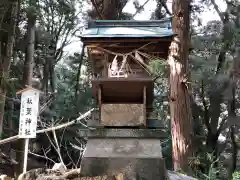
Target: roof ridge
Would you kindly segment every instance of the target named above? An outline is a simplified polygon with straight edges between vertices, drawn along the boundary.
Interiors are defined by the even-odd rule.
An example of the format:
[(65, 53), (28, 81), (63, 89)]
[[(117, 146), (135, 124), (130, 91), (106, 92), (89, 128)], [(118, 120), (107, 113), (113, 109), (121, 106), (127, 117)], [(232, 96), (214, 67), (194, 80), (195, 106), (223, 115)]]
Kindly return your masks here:
[(166, 24), (166, 27), (170, 27), (171, 25), (171, 17), (169, 17), (164, 19), (158, 20), (92, 20), (88, 21), (88, 23), (86, 28), (88, 29), (92, 28), (107, 27), (147, 27), (151, 26), (156, 27), (161, 26), (161, 24)]

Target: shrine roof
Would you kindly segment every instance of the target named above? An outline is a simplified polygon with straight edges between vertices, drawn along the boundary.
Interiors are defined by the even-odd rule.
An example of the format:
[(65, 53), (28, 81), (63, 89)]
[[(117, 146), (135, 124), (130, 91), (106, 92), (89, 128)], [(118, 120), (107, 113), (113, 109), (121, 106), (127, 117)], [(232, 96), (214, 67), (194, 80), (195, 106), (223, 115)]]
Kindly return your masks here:
[(87, 26), (81, 36), (82, 40), (86, 39), (95, 38), (160, 38), (173, 36), (174, 34), (172, 30), (171, 23), (171, 18), (167, 18), (169, 19), (157, 20), (140, 21), (134, 20), (99, 20), (89, 21)]

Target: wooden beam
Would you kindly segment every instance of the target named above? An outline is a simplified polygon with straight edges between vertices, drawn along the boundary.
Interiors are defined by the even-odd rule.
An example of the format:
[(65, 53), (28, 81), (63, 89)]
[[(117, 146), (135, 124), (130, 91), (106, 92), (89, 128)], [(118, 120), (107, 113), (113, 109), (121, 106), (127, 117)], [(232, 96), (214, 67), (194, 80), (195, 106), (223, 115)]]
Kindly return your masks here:
[[(132, 49), (126, 49), (128, 48), (124, 49), (116, 48), (115, 49), (109, 48), (107, 49), (110, 50), (112, 52), (119, 54), (125, 54), (130, 52), (134, 49), (130, 50)], [(162, 56), (165, 57), (166, 57), (168, 53), (167, 51), (163, 52), (165, 51), (160, 51), (160, 52), (154, 49), (151, 51), (152, 50), (148, 50), (147, 49), (148, 54), (155, 53), (157, 53)], [(103, 54), (96, 52), (94, 52), (89, 54), (92, 54), (90, 55), (102, 57), (103, 55)], [(111, 53), (107, 53), (107, 52), (104, 54), (109, 54)], [(146, 50), (143, 51), (145, 54)]]
[[(117, 53), (128, 53), (136, 50), (139, 47), (131, 47), (133, 48), (125, 47), (102, 47), (105, 49), (109, 51), (111, 51)], [(151, 48), (146, 47), (141, 49), (141, 51), (144, 51), (149, 53), (154, 52), (158, 52), (162, 54), (167, 54), (168, 52), (168, 46), (158, 46), (154, 47), (149, 47)], [(93, 50), (89, 53), (94, 54), (104, 54), (102, 53), (106, 51), (99, 49), (101, 48), (97, 49), (97, 48)]]
[(98, 44), (102, 47), (114, 47), (112, 48), (117, 47), (139, 47), (143, 46), (147, 44), (146, 48), (147, 47), (155, 47), (157, 45), (170, 44), (170, 42), (154, 41), (134, 42), (129, 41), (125, 41), (125, 42), (114, 43), (108, 42), (110, 43), (104, 43)]
[[(88, 40), (84, 38), (82, 38), (82, 41), (87, 45), (94, 43), (113, 43), (122, 42), (126, 42), (126, 38), (113, 39), (109, 38), (108, 40), (105, 36), (105, 38), (91, 38), (91, 39), (89, 38)], [(172, 41), (172, 37), (168, 37), (164, 38), (143, 38), (127, 39), (127, 42), (147, 42), (151, 41), (152, 42), (156, 41), (163, 42), (170, 42)]]

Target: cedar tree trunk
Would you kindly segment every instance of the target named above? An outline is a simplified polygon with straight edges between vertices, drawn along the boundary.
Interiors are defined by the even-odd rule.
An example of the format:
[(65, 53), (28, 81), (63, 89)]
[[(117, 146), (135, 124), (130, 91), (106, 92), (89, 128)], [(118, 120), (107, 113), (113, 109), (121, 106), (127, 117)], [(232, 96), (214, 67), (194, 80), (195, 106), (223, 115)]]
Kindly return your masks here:
[[(15, 37), (16, 21), (17, 15), (18, 1), (16, 0), (9, 5), (9, 9), (6, 14), (3, 14), (3, 20), (9, 27), (8, 32), (5, 33), (6, 36), (1, 35), (0, 40), (1, 45), (0, 66), (1, 79), (0, 84), (0, 136), (1, 138), (3, 132), (4, 112), (6, 97), (5, 99), (7, 91), (6, 86), (9, 76), (10, 64), (13, 52), (13, 49)], [(0, 32), (1, 33), (3, 33), (4, 32)]]
[(169, 80), (170, 86), (170, 112), (172, 131), (172, 143), (173, 153), (172, 151), (173, 165), (175, 170), (181, 170), (187, 172), (190, 170), (188, 163), (188, 158), (192, 156), (192, 145), (191, 141), (192, 127), (191, 120), (192, 122), (192, 115), (190, 105), (190, 97), (188, 91), (187, 81), (188, 67), (189, 44), (190, 42), (189, 32), (190, 26), (190, 0), (173, 0), (172, 6), (173, 16), (173, 20), (172, 24), (174, 33), (177, 34), (171, 44), (170, 49), (168, 62), (170, 67), (170, 76)]

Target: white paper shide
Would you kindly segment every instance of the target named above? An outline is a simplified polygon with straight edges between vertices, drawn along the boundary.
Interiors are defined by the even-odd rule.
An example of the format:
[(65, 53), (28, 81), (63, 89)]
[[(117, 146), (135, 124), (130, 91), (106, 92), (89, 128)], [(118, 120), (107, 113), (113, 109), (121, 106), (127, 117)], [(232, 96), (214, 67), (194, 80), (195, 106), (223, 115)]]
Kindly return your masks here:
[(19, 138), (36, 138), (37, 121), (38, 117), (39, 105), (39, 91), (37, 90), (32, 89), (28, 89), (24, 91), (21, 96), (21, 107), (20, 111), (19, 130)]

